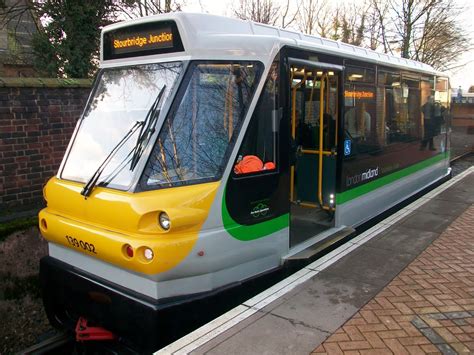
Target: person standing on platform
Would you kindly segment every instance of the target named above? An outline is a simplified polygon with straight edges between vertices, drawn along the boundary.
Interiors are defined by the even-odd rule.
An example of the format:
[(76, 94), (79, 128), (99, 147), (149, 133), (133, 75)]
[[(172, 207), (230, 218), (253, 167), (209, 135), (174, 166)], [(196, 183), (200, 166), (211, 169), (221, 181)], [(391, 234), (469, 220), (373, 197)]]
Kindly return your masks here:
[(424, 130), (424, 137), (421, 143), (420, 150), (424, 150), (429, 144), (429, 150), (435, 151), (436, 149), (434, 146), (433, 138), (436, 133), (436, 124), (434, 114), (434, 100), (432, 96), (429, 96), (427, 101), (423, 106), (422, 104), (421, 110), (423, 114)]

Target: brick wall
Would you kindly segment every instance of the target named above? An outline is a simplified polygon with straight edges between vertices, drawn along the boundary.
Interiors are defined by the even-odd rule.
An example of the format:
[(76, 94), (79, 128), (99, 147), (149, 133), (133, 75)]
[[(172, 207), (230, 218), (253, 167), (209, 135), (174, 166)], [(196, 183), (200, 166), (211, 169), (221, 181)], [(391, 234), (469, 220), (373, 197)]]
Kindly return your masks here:
[(91, 88), (91, 80), (62, 79), (0, 78), (0, 215), (9, 211), (37, 208), (43, 203), (42, 196), (42, 187), (49, 178), (56, 174), (64, 153), (77, 121), (83, 109)]

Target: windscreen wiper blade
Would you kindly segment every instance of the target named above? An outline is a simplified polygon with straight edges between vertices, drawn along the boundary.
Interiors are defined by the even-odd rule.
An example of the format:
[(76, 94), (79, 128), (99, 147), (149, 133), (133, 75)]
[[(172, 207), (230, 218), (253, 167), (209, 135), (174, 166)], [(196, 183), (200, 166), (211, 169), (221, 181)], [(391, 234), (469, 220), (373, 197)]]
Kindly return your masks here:
[(154, 133), (157, 118), (159, 113), (159, 106), (163, 97), (166, 88), (165, 84), (158, 94), (154, 102), (147, 113), (146, 118), (142, 121), (137, 121), (129, 131), (111, 151), (104, 161), (100, 165), (85, 185), (80, 194), (88, 198), (92, 192), (105, 168), (112, 158), (136, 131), (141, 127), (135, 146), (126, 158), (127, 158), (132, 154), (130, 170), (133, 170), (137, 164), (148, 142), (149, 138)]
[(110, 152), (91, 177), (87, 182), (81, 192), (81, 196), (82, 195), (87, 198), (92, 192), (97, 183), (97, 182), (105, 168), (110, 161), (117, 152), (139, 128), (144, 126), (145, 121), (137, 121), (124, 137), (120, 140), (117, 144)]
[(144, 123), (139, 133), (135, 147), (133, 149), (133, 153), (130, 166), (130, 170), (134, 170), (140, 159), (148, 143), (151, 136), (155, 131), (156, 124), (160, 111), (159, 107), (163, 97), (166, 89), (166, 85), (164, 85), (158, 94), (153, 104), (150, 108), (143, 122)]

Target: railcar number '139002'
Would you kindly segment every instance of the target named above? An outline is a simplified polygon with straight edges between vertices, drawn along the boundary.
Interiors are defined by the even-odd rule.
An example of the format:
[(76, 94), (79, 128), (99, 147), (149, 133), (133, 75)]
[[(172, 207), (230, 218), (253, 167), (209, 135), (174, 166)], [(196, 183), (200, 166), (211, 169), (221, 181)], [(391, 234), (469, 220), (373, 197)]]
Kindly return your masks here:
[(85, 242), (77, 239), (68, 235), (65, 236), (65, 237), (69, 244), (77, 248), (79, 248), (87, 251), (94, 254), (97, 254), (95, 247), (92, 243)]

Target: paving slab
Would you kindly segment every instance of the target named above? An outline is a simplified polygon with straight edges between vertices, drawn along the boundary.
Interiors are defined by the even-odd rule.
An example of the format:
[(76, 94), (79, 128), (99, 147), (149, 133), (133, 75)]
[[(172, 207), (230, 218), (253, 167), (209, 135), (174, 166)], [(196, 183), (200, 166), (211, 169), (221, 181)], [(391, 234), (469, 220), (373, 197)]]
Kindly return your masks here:
[(201, 354), (205, 354), (215, 350), (217, 348), (223, 343), (227, 341), (234, 336), (250, 326), (255, 322), (266, 315), (268, 313), (257, 311), (256, 313), (240, 322), (223, 333), (217, 338), (212, 339), (202, 346), (193, 351), (189, 353), (193, 355)]
[(441, 199), (433, 199), (421, 206), (418, 210), (424, 213), (431, 213), (439, 215), (447, 215), (456, 217), (463, 213), (467, 209), (470, 207), (471, 203), (449, 201)]
[(468, 192), (474, 192), (474, 173), (471, 173), (464, 178), (460, 181), (454, 184), (451, 188), (455, 190), (462, 190)]
[(309, 326), (308, 325), (271, 314), (267, 314), (259, 319), (250, 326), (243, 329), (240, 332), (217, 345), (213, 348), (204, 352), (200, 348), (192, 354), (214, 354), (218, 355), (227, 354), (261, 354), (265, 355), (284, 354), (309, 354), (314, 348), (314, 341), (321, 342), (329, 336), (330, 334)]
[(400, 252), (412, 254), (418, 254), (422, 251), (438, 237), (438, 233), (405, 227), (398, 224), (397, 226), (386, 231), (375, 237), (366, 243), (366, 246), (396, 252)]
[(335, 331), (345, 319), (350, 317), (379, 291), (380, 287), (352, 279), (344, 278), (326, 273), (307, 281), (304, 285), (304, 289), (293, 297), (272, 310), (272, 314), (289, 320), (293, 322), (298, 323), (324, 331), (329, 332)]
[(417, 210), (409, 215), (405, 219), (400, 222), (400, 225), (407, 228), (410, 228), (424, 231), (435, 232), (439, 234), (444, 231), (447, 227), (455, 218), (455, 216), (421, 212)]
[(463, 185), (458, 185), (454, 184), (453, 187), (437, 195), (435, 199), (445, 200), (455, 202), (461, 202), (470, 204), (474, 203), (474, 194), (467, 185), (461, 184)]
[(321, 273), (321, 277), (326, 274), (334, 275), (359, 282), (370, 284), (377, 286), (383, 286), (400, 272), (416, 255), (409, 253), (402, 252), (396, 253), (390, 250), (380, 249), (363, 245)]

